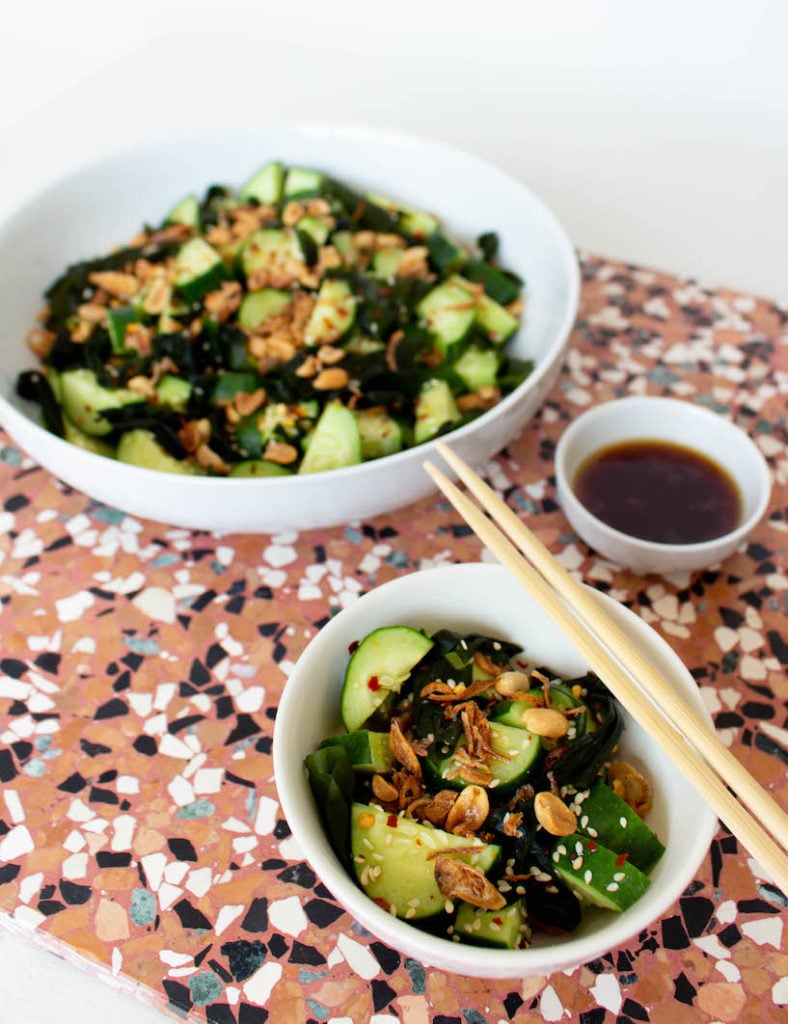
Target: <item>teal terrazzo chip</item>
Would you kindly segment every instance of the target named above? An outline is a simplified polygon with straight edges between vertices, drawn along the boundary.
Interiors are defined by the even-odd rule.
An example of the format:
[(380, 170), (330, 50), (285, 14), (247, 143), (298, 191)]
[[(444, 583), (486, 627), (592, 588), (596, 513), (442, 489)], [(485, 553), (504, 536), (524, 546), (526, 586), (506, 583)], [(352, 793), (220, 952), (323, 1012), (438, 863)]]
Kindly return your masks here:
[(137, 888), (132, 891), (129, 912), (131, 918), (134, 924), (138, 926), (144, 926), (150, 924), (155, 920), (157, 909), (156, 898), (154, 894), (145, 889)]
[(108, 525), (118, 525), (126, 518), (126, 514), (122, 511), (113, 507), (105, 506), (100, 506), (92, 510), (92, 514), (94, 518)]
[(33, 758), (24, 765), (22, 770), (27, 775), (34, 778), (40, 778), (45, 774), (46, 768), (45, 762), (40, 758)]
[(360, 544), (363, 539), (363, 534), (358, 530), (353, 527), (347, 527), (345, 530), (345, 539), (354, 544)]
[(20, 467), (22, 459), (20, 451), (16, 449), (6, 446), (0, 448), (0, 461), (5, 463), (13, 467)]
[(216, 1001), (223, 991), (223, 984), (216, 974), (209, 971), (200, 973), (191, 977), (188, 982), (194, 1004), (203, 1006)]
[(307, 998), (305, 1001), (312, 1011), (314, 1017), (318, 1020), (327, 1020), (330, 1014), (330, 1010), (312, 998)]
[(49, 735), (43, 735), (35, 738), (33, 742), (35, 747), (41, 754), (50, 748), (52, 743), (52, 737)]
[(385, 560), (388, 564), (396, 568), (406, 568), (409, 564), (409, 558), (404, 552), (396, 551), (388, 555)]
[(461, 1011), (466, 1022), (466, 1024), (488, 1024), (488, 1019), (478, 1011), (472, 1008), (462, 1008)]
[(181, 819), (186, 820), (191, 820), (211, 816), (215, 811), (215, 806), (209, 800), (199, 800), (178, 809), (176, 816)]
[(420, 995), (425, 993), (426, 989), (426, 974), (422, 965), (418, 962), (412, 959), (405, 959), (404, 966), (407, 971), (412, 983), (414, 994)]
[(646, 378), (651, 382), (658, 386), (667, 387), (678, 382), (682, 378), (665, 366), (657, 366), (646, 372)]
[(165, 552), (150, 562), (150, 568), (163, 568), (181, 562), (180, 558), (176, 555), (170, 552)]
[(123, 638), (127, 646), (136, 653), (143, 654), (159, 654), (159, 643), (154, 639), (150, 639), (132, 636), (128, 636)]

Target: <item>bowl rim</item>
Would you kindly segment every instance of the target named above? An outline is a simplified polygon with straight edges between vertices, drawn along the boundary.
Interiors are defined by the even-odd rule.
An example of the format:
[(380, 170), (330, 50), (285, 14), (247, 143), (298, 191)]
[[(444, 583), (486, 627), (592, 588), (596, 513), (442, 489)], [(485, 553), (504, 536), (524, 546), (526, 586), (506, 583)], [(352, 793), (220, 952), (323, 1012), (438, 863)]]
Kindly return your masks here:
[[(487, 979), (546, 974), (571, 969), (622, 945), (664, 913), (693, 880), (717, 829), (717, 815), (706, 805), (696, 820), (697, 827), (686, 848), (680, 871), (662, 879), (663, 897), (656, 912), (635, 904), (627, 913), (606, 919), (604, 929), (610, 936), (603, 949), (590, 946), (587, 935), (567, 940), (559, 946), (546, 945), (517, 950), (490, 949), (459, 943), (429, 934), (387, 913), (368, 898), (348, 875), (324, 839), (324, 849), (307, 850), (298, 809), (300, 800), (296, 783), (282, 737), (282, 730), (289, 727), (291, 711), (310, 677), (309, 668), (319, 663), (325, 645), (343, 628), (341, 611), (319, 631), (306, 647), (284, 686), (275, 724), (273, 750), (275, 784), (283, 812), (301, 853), (336, 900), (361, 926), (396, 949), (441, 969), (454, 970), (445, 965), (456, 961), (456, 972)], [(380, 585), (360, 597), (348, 610), (379, 605), (384, 612), (387, 600), (397, 590), (407, 593), (412, 587), (430, 587), (430, 579), (470, 577), (477, 591), (504, 579), (513, 581), (507, 570), (498, 563), (469, 562), (418, 570)], [(657, 645), (667, 664), (680, 676), (700, 713), (711, 723), (689, 671), (667, 642), (638, 615), (609, 596), (591, 587), (587, 588), (624, 625)]]
[[(671, 397), (642, 395), (617, 398), (592, 406), (571, 422), (562, 433), (555, 450), (554, 470), (561, 503), (567, 511), (591, 521), (592, 526), (611, 541), (654, 556), (714, 556), (720, 548), (738, 544), (764, 516), (769, 504), (772, 484), (767, 461), (750, 436), (737, 424), (705, 407), (686, 400)], [(677, 544), (653, 541), (630, 534), (611, 526), (596, 516), (577, 496), (567, 469), (567, 452), (570, 444), (581, 432), (589, 430), (595, 420), (604, 417), (623, 421), (631, 409), (636, 406), (656, 408), (660, 404), (674, 415), (702, 419), (738, 437), (757, 476), (760, 486), (758, 498), (751, 511), (734, 529), (705, 541)], [(643, 440), (651, 431), (634, 429), (622, 431), (619, 442)], [(707, 455), (729, 475), (733, 476), (723, 459)], [(689, 441), (683, 446), (705, 456), (702, 447)], [(606, 445), (598, 443), (589, 447), (589, 451), (582, 459), (586, 459)], [(659, 440), (659, 432), (655, 431), (652, 438)]]
[[(473, 167), (491, 178), (521, 191), (538, 214), (549, 225), (566, 283), (567, 299), (563, 312), (553, 326), (553, 339), (543, 358), (536, 362), (528, 377), (494, 407), (475, 419), (451, 431), (451, 439), (461, 442), (478, 430), (478, 424), (490, 413), (504, 419), (523, 396), (536, 390), (554, 368), (553, 363), (564, 351), (577, 316), (581, 281), (581, 274), (576, 252), (563, 225), (550, 207), (525, 183), (496, 164), (473, 152), (450, 142), (400, 130), (375, 127), (361, 122), (294, 120), (263, 120), (254, 130), (262, 135), (268, 132), (289, 132), (306, 139), (350, 137), (360, 141), (412, 150), (422, 154), (436, 153)], [(41, 200), (84, 175), (110, 169), (129, 156), (204, 143), (209, 139), (219, 146), (225, 141), (247, 139), (250, 131), (233, 125), (217, 132), (191, 130), (173, 134), (159, 131), (142, 143), (112, 149), (48, 179), (33, 194), (28, 194), (0, 220), (0, 237), (13, 228), (16, 221), (29, 215)], [(294, 475), (286, 477), (217, 477), (183, 475), (178, 478), (184, 493), (199, 496), (201, 491), (215, 487), (218, 478), (224, 487), (240, 491), (254, 489), (263, 495), (269, 490), (286, 486), (297, 495), (299, 489), (306, 489), (317, 474)], [(11, 431), (22, 420), (32, 428), (36, 436), (43, 431), (54, 442), (56, 451), (66, 452), (98, 471), (107, 464), (107, 457), (78, 447), (50, 432), (0, 392), (0, 420)], [(426, 457), (434, 451), (435, 439), (381, 458), (322, 472), (319, 476), (351, 486), (359, 475), (371, 466), (383, 463), (394, 470), (418, 448)], [(130, 471), (129, 482), (150, 485), (161, 479), (161, 472), (147, 467), (118, 464)]]

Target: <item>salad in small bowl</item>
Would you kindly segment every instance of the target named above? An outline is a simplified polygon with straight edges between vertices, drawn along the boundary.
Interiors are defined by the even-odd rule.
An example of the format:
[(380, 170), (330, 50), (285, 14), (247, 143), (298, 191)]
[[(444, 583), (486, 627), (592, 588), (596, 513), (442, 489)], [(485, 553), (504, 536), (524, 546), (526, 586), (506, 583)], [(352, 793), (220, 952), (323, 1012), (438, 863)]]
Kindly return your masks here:
[[(467, 564), (412, 574), (377, 588), (337, 616), (313, 639), (289, 679), (277, 718), (274, 748), (276, 780), (283, 808), (300, 848), (335, 897), (361, 925), (405, 954), (437, 967), (478, 977), (511, 977), (569, 968), (617, 947), (661, 915), (691, 880), (708, 847), (717, 820), (680, 774), (590, 672), (557, 626), (499, 565)], [(632, 613), (600, 595), (620, 625), (638, 643), (685, 698), (702, 710), (691, 676), (662, 641)]]

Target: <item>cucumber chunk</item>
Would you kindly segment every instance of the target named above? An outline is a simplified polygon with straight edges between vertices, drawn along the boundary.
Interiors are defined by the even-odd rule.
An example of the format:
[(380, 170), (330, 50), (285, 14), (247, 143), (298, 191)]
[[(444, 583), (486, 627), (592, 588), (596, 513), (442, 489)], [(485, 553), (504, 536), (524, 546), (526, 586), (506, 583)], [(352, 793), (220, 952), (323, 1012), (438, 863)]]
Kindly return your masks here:
[(200, 475), (196, 467), (190, 463), (173, 457), (158, 443), (150, 431), (143, 429), (133, 429), (124, 433), (118, 443), (116, 456), (119, 461), (129, 464), (155, 470), (186, 475)]
[(435, 860), (438, 853), (452, 854), (460, 860), (473, 865), (486, 873), (494, 864), (501, 852), (498, 846), (452, 834), (414, 820), (388, 814), (377, 806), (354, 803), (351, 809), (351, 848), (355, 873), (360, 886), (369, 897), (385, 905), (391, 914), (408, 919), (420, 919), (440, 913), (444, 908), (446, 901), (439, 891), (435, 876)]
[(165, 224), (182, 224), (193, 228), (198, 229), (200, 225), (200, 204), (198, 198), (193, 193), (185, 197), (172, 208), (165, 218)]
[(262, 228), (252, 233), (245, 241), (240, 251), (240, 261), (243, 272), (248, 277), (257, 271), (283, 265), (293, 260), (304, 262), (304, 254), (296, 232), (289, 228)]
[(71, 443), (80, 448), (107, 457), (115, 458), (115, 448), (109, 443), (98, 437), (87, 434), (77, 428), (67, 417), (63, 419), (64, 438)]
[(441, 379), (430, 379), (423, 384), (415, 404), (414, 442), (417, 444), (425, 442), (437, 434), (446, 426), (459, 422), (460, 413), (448, 383)]
[(628, 804), (601, 780), (594, 784), (586, 798), (582, 801), (578, 829), (582, 834), (597, 839), (600, 844), (618, 854), (628, 854), (628, 861), (644, 872), (649, 872), (665, 851), (665, 847), (654, 833)]
[(156, 386), (156, 394), (158, 403), (168, 405), (178, 411), (184, 412), (192, 391), (192, 385), (187, 379), (170, 374), (166, 374), (160, 379)]
[(341, 702), (341, 713), (344, 724), (349, 733), (359, 729), (383, 703), (392, 692), (398, 692), (412, 670), (433, 646), (433, 641), (421, 631), (404, 626), (389, 626), (378, 628), (364, 638), (351, 656), (346, 671)]
[(469, 262), (463, 269), (463, 275), (469, 280), (483, 285), (486, 294), (495, 301), (504, 306), (514, 301), (519, 297), (522, 287), (522, 282), (516, 276), (497, 267), (485, 261), (478, 260)]
[(64, 412), (74, 425), (84, 433), (91, 436), (102, 436), (111, 432), (112, 426), (109, 421), (101, 416), (101, 411), (141, 402), (140, 395), (127, 389), (109, 389), (100, 385), (94, 372), (85, 367), (64, 371), (60, 376), (60, 390)]
[(193, 238), (181, 247), (175, 257), (174, 264), (174, 285), (187, 302), (196, 302), (208, 292), (218, 287), (226, 275), (226, 269), (221, 255), (210, 245), (201, 238)]
[(317, 299), (304, 332), (304, 341), (307, 346), (317, 346), (336, 342), (346, 335), (352, 326), (355, 318), (356, 300), (347, 282), (335, 279), (328, 279), (323, 281), (318, 292)]
[(426, 239), (426, 243), (431, 261), (441, 272), (450, 272), (458, 269), (464, 265), (468, 258), (468, 254), (463, 247), (452, 240), (439, 231), (435, 231)]
[(520, 322), (502, 306), (486, 295), (482, 295), (478, 302), (476, 319), (478, 325), (494, 343), (501, 344), (508, 340), (517, 330)]
[(454, 933), (469, 943), (483, 946), (507, 949), (516, 949), (522, 944), (526, 927), (526, 911), (525, 900), (520, 899), (498, 911), (484, 910), (463, 902), (459, 903), (454, 926)]
[(326, 221), (317, 217), (307, 216), (300, 219), (296, 226), (297, 230), (301, 232), (305, 232), (314, 242), (317, 246), (321, 246), (325, 244), (330, 233), (330, 226)]
[(361, 442), (362, 458), (368, 460), (391, 454), (401, 450), (403, 443), (403, 431), (399, 423), (384, 410), (357, 410), (355, 414), (358, 424)]
[(281, 200), (284, 180), (284, 167), (279, 161), (271, 161), (256, 171), (241, 187), (239, 191), (239, 198), (242, 203), (248, 203), (251, 199), (262, 205), (275, 205)]
[[(526, 780), (538, 757), (541, 747), (541, 738), (522, 727), (511, 726), (499, 721), (490, 721), (490, 746), (502, 757), (493, 759), (487, 764), (495, 786), (496, 797), (512, 792)], [(452, 755), (441, 757), (434, 744), (424, 761), (425, 769), (430, 778), (441, 788), (461, 789), (472, 783), (473, 779), (465, 779), (461, 774), (447, 779), (447, 773), (456, 766)], [(458, 749), (465, 747), (465, 737), (458, 742)]]
[(452, 347), (468, 338), (475, 322), (477, 302), (476, 297), (454, 279), (440, 284), (428, 292), (416, 307), (417, 314), (435, 338), (438, 348), (444, 356)]
[(117, 308), (109, 308), (106, 315), (107, 323), (107, 328), (113, 351), (119, 353), (124, 351), (126, 347), (125, 342), (126, 329), (129, 323), (141, 321), (140, 312), (133, 306), (126, 306)]
[(344, 747), (351, 765), (356, 771), (388, 774), (394, 767), (394, 760), (390, 748), (388, 733), (359, 730), (351, 733), (340, 734), (325, 740), (320, 744), (321, 748), (333, 745), (339, 745)]
[(406, 208), (402, 208), (400, 219), (400, 229), (406, 234), (419, 241), (433, 235), (438, 231), (440, 224), (438, 218), (431, 214)]
[(646, 892), (650, 885), (650, 878), (621, 855), (575, 833), (557, 840), (551, 854), (554, 870), (561, 880), (581, 899), (607, 909), (621, 911), (628, 909)]
[(245, 393), (250, 394), (260, 387), (260, 378), (258, 374), (252, 371), (229, 371), (215, 375), (210, 398), (212, 405), (218, 405), (230, 401), (237, 393)]
[(361, 462), (361, 444), (357, 420), (351, 411), (338, 402), (330, 402), (325, 407), (310, 437), (308, 447), (299, 468), (301, 474), (319, 472), (353, 465)]
[(293, 475), (291, 470), (284, 466), (264, 459), (247, 460), (234, 464), (231, 468), (228, 475), (236, 478), (259, 477), (272, 477)]
[(254, 332), (267, 320), (282, 313), (289, 307), (292, 301), (291, 293), (271, 288), (265, 288), (245, 295), (238, 310), (238, 324), (243, 330)]
[(497, 351), (493, 349), (483, 349), (475, 345), (470, 345), (454, 363), (454, 369), (460, 376), (468, 390), (474, 392), (483, 387), (495, 388), (497, 384), (497, 377), (500, 364), (500, 357)]
[(284, 185), (284, 198), (289, 199), (302, 197), (321, 195), (326, 179), (325, 174), (319, 171), (300, 167), (291, 167), (286, 173)]
[(402, 255), (402, 250), (396, 248), (380, 249), (375, 253), (372, 260), (372, 268), (375, 275), (384, 279), (388, 280), (395, 277), (397, 272)]

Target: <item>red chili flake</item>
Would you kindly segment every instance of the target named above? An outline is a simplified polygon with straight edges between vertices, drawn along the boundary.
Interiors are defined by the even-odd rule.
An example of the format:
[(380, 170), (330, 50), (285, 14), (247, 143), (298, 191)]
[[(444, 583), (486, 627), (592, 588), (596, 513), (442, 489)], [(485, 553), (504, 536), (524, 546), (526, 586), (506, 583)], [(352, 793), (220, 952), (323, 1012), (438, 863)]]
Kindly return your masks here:
[(597, 848), (597, 846), (593, 839), (591, 839), (588, 843), (588, 849), (590, 852), (594, 852)]
[(624, 865), (628, 858), (629, 853), (625, 852), (619, 855), (618, 855), (615, 861), (615, 866), (620, 867)]
[(349, 644), (348, 649), (348, 653), (353, 654), (360, 644), (360, 640), (354, 640)]
[(373, 902), (380, 906), (384, 910), (388, 912), (390, 908), (390, 904), (385, 899), (378, 897), (373, 898)]
[(380, 683), (377, 675), (372, 675), (369, 679), (367, 684), (369, 689), (374, 692), (380, 689)]
[(386, 822), (389, 827), (394, 828), (398, 827), (398, 818), (396, 814), (391, 814), (387, 816), (387, 820)]
[(492, 922), (496, 925), (500, 927), (503, 923), (503, 921), (500, 917), (496, 917), (492, 919)]

